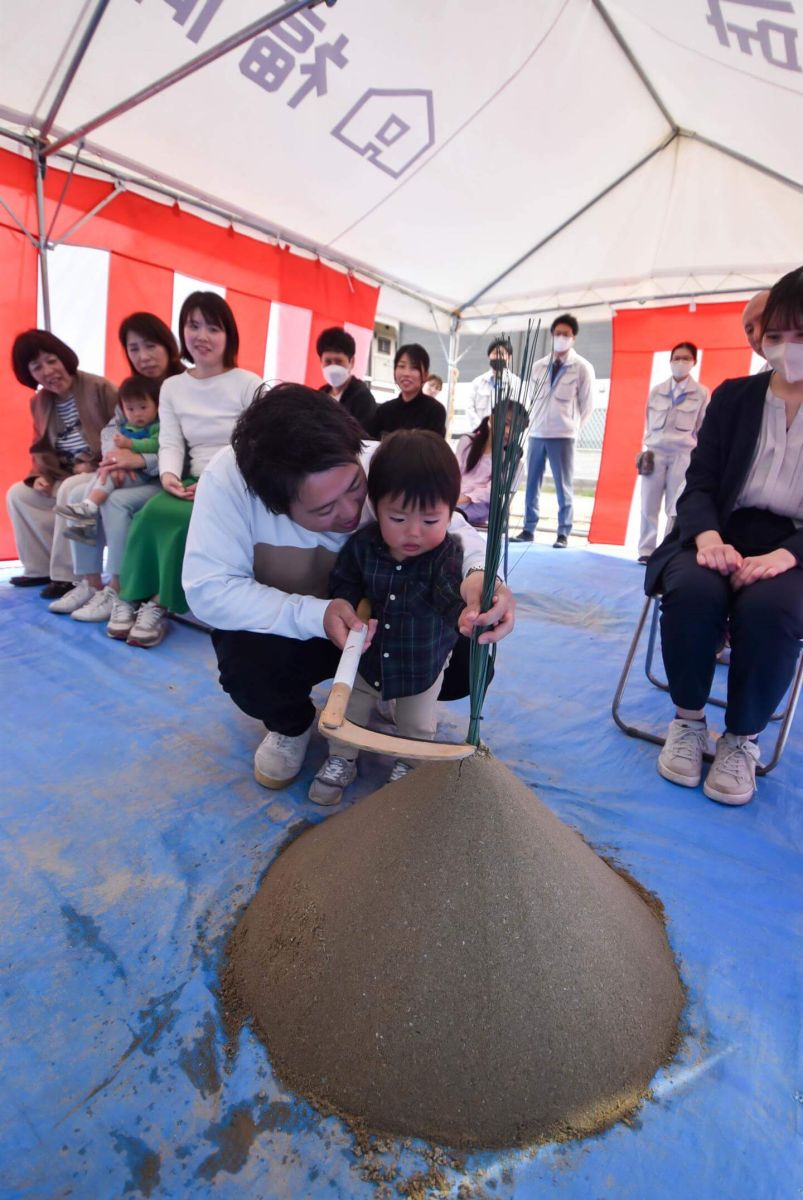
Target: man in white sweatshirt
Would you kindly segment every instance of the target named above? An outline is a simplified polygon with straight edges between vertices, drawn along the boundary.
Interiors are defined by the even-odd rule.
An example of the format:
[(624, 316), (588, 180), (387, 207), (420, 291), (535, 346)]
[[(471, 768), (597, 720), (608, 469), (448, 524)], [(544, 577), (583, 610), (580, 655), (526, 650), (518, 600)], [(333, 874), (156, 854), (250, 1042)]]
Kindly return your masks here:
[(579, 328), (576, 318), (568, 313), (556, 318), (551, 325), (552, 353), (534, 364), (533, 379), (537, 381), (544, 377), (544, 385), (538, 390), (531, 418), (528, 450), (524, 529), (513, 541), (532, 542), (539, 517), (539, 497), (547, 460), (555, 483), (558, 502), (558, 528), (554, 548), (566, 548), (573, 521), (573, 484), (575, 439), (593, 411), (594, 369), (590, 362), (577, 354), (573, 347)]
[[(333, 400), (298, 384), (284, 384), (262, 391), (238, 421), (231, 444), (216, 455), (199, 480), (185, 552), (182, 583), (192, 612), (212, 626), (222, 687), (245, 713), (263, 721), (269, 731), (255, 753), (254, 774), (263, 787), (287, 787), (301, 769), (316, 716), (309, 692), (314, 685), (333, 676), (348, 632), (363, 626), (349, 602), (329, 599), (329, 575), (339, 550), (358, 527), (376, 519), (366, 500), (366, 467), (376, 443), (362, 444), (363, 433), (354, 418)], [(464, 544), (462, 597), (467, 605), (459, 620), (460, 637), (444, 680), (440, 698), (453, 699), (468, 694), (468, 637), (475, 626), (492, 626), (481, 635), (481, 642), (498, 642), (513, 629), (515, 601), (507, 586), (497, 581), (492, 611), (480, 613), (485, 540), (457, 513), (449, 528)]]

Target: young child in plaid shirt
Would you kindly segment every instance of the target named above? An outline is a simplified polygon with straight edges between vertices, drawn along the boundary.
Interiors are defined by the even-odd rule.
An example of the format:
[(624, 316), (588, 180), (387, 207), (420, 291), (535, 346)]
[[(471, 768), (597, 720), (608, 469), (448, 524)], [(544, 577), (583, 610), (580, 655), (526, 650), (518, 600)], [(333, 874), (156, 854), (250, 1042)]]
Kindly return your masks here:
[[(396, 723), (400, 736), (432, 740), (437, 726), (436, 706), (445, 668), (458, 637), (457, 620), (465, 604), (461, 597), (463, 550), (457, 538), (447, 532), (460, 492), (460, 469), (453, 452), (442, 436), (423, 430), (400, 430), (387, 437), (376, 451), (368, 471), (368, 495), (378, 520), (359, 529), (341, 550), (331, 576), (332, 597), (347, 599), (355, 607), (363, 597), (370, 601), (372, 617), (366, 646), (347, 711), (349, 721), (365, 726), (378, 700), (396, 700)], [(357, 749), (330, 738), (329, 755), (310, 786), (309, 797), (318, 804), (336, 804), (356, 776)], [(413, 765), (401, 758), (394, 765), (388, 781), (402, 778)]]

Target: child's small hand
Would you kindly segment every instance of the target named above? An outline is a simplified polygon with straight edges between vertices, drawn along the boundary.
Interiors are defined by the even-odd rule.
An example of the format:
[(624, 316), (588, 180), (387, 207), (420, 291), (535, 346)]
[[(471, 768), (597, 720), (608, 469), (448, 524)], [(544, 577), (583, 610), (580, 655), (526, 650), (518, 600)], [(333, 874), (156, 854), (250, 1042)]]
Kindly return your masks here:
[(378, 627), (378, 621), (374, 618), (370, 618), (368, 622), (368, 630), (363, 649), (363, 653), (369, 648)]
[(131, 449), (132, 441), (133, 440), (118, 432), (114, 436), (113, 440), (116, 447), (123, 449)]

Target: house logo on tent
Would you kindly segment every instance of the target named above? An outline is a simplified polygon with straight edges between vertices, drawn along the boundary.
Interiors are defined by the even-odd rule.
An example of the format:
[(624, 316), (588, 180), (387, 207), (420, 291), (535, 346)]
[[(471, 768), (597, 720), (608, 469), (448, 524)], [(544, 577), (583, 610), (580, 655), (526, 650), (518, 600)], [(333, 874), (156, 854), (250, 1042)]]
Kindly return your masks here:
[(331, 131), (333, 136), (394, 178), (400, 177), (434, 142), (433, 96), (430, 90), (412, 89), (399, 90), (370, 88)]

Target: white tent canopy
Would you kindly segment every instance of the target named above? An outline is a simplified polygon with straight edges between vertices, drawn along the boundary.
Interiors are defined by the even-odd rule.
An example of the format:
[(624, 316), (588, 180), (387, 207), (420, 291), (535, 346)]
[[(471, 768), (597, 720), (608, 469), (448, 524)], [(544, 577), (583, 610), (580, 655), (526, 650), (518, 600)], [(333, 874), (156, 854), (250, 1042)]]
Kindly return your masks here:
[[(282, 24), (274, 28), (256, 0), (0, 0), (0, 145), (44, 137), (45, 152), (62, 165), (80, 147), (80, 163), (132, 182), (155, 184), (410, 293), (444, 315), (454, 312), (463, 320), (515, 319), (527, 312), (752, 292), (803, 259), (801, 0), (500, 0), (337, 0), (336, 6), (281, 4)], [(130, 108), (128, 98), (202, 54), (214, 60)], [(261, 28), (220, 58), (211, 53), (218, 44), (261, 19)], [(120, 105), (119, 116), (97, 120)]]

